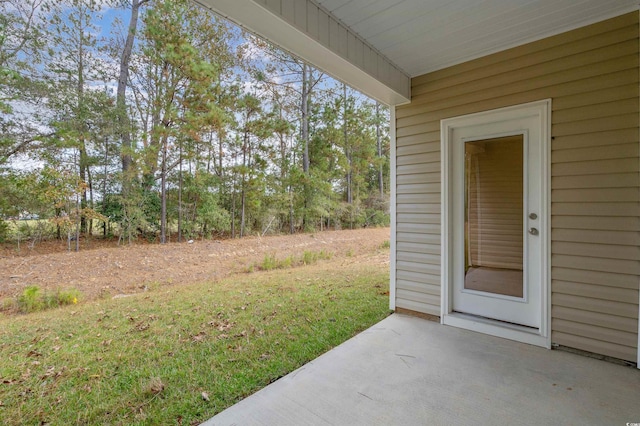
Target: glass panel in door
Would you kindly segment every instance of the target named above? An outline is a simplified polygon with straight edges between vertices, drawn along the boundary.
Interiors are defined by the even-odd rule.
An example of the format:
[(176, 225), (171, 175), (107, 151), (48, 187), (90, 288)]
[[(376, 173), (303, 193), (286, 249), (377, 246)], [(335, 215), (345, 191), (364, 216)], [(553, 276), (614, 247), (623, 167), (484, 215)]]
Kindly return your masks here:
[(464, 289), (474, 291), (522, 298), (524, 293), (523, 272), (523, 135), (466, 142), (464, 154), (465, 162), (465, 268)]

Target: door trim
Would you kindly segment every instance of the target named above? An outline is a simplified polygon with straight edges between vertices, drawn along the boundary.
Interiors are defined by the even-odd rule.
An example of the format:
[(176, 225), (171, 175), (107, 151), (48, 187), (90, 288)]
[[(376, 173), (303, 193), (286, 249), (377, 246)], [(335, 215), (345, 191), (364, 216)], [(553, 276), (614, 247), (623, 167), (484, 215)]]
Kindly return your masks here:
[[(441, 120), (441, 241), (442, 257), (441, 280), (441, 323), (453, 326), (548, 348), (551, 348), (550, 269), (550, 234), (551, 230), (550, 217), (550, 157), (551, 123), (551, 98), (539, 101), (450, 118)], [(542, 254), (541, 261), (540, 329), (535, 329), (508, 324), (498, 321), (455, 312), (452, 308), (453, 276), (453, 246), (452, 242), (453, 212), (451, 208), (453, 196), (450, 183), (453, 171), (451, 153), (452, 131), (457, 128), (533, 116), (539, 119), (541, 142), (541, 202), (542, 210), (539, 215), (540, 221)]]

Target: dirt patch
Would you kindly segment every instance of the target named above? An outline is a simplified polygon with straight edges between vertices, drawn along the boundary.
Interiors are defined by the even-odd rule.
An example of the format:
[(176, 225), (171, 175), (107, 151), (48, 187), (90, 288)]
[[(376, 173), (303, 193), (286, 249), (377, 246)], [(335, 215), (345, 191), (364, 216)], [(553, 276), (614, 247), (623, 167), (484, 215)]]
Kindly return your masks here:
[(263, 237), (246, 237), (242, 239), (198, 241), (192, 243), (148, 244), (117, 247), (114, 242), (100, 243), (94, 241), (84, 244), (91, 247), (78, 252), (66, 252), (64, 244), (56, 243), (37, 245), (31, 250), (22, 250), (22, 254), (15, 254), (15, 248), (5, 248), (0, 254), (0, 298), (17, 296), (26, 286), (36, 285), (45, 290), (76, 288), (85, 300), (137, 293), (159, 286), (184, 284), (207, 281), (215, 281), (234, 273), (247, 272), (252, 265), (260, 265), (267, 254), (283, 259), (289, 256), (300, 258), (305, 251), (319, 252), (323, 250), (333, 254), (331, 262), (389, 263), (388, 249), (381, 249), (382, 245), (389, 240), (389, 228), (368, 229), (339, 231), (326, 231), (321, 233)]

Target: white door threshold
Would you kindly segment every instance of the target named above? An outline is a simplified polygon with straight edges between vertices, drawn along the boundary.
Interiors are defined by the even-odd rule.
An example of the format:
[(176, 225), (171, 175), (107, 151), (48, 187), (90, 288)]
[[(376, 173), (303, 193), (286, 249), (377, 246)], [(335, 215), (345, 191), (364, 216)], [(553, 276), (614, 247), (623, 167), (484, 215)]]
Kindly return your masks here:
[(514, 324), (482, 317), (456, 312), (452, 312), (442, 317), (441, 323), (447, 325), (503, 338), (550, 349), (551, 347), (550, 339), (542, 335), (539, 329)]

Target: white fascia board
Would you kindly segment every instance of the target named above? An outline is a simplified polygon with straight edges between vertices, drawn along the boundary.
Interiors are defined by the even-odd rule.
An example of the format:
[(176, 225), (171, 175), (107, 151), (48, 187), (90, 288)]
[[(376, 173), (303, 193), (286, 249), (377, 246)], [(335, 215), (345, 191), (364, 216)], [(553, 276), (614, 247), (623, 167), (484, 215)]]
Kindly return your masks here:
[[(306, 26), (309, 30), (308, 20), (303, 20), (302, 25), (296, 25), (295, 14), (288, 10), (284, 12), (267, 8), (272, 2), (265, 0), (260, 1), (264, 6), (253, 0), (191, 0), (237, 24), (248, 31), (260, 36), (319, 68), (365, 94), (385, 104), (392, 106), (410, 102), (411, 80), (409, 76), (400, 70), (386, 58), (363, 44), (369, 59), (368, 63), (376, 63), (368, 67), (374, 72), (366, 72), (363, 68), (367, 68), (363, 59), (360, 65), (346, 58), (350, 55), (348, 51), (349, 39), (353, 45), (356, 36), (347, 28), (329, 16), (331, 26), (335, 31), (331, 35), (331, 41), (321, 42), (320, 35), (313, 36), (301, 28)], [(319, 8), (315, 4), (307, 0), (298, 0), (290, 3), (299, 8), (308, 9)], [(340, 41), (332, 43), (337, 37), (344, 38), (347, 47)], [(364, 43), (358, 38), (357, 43)]]

